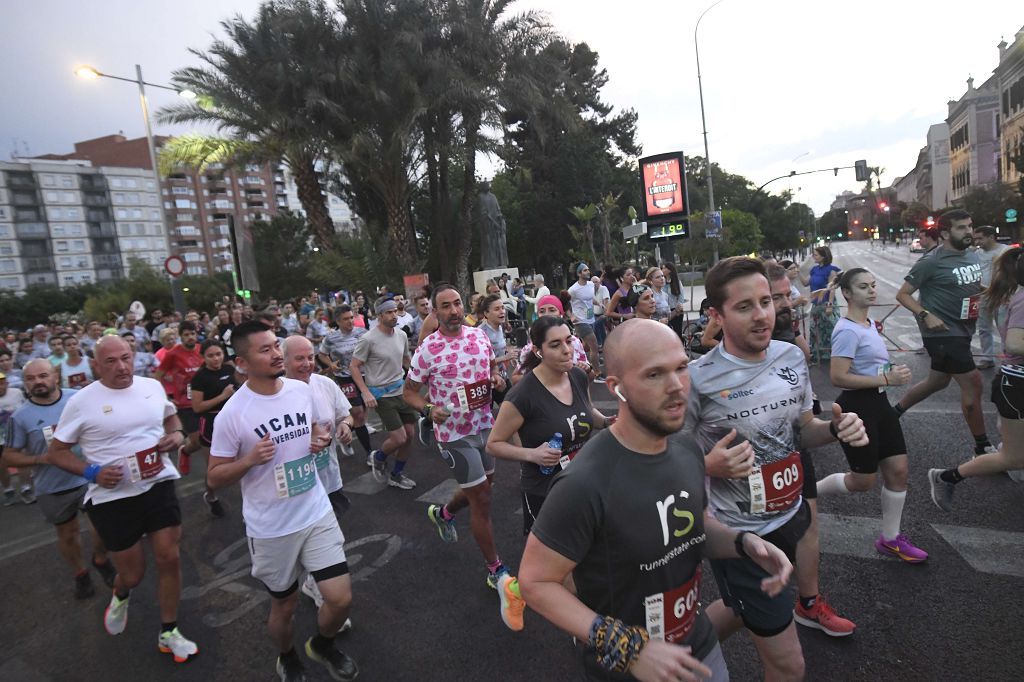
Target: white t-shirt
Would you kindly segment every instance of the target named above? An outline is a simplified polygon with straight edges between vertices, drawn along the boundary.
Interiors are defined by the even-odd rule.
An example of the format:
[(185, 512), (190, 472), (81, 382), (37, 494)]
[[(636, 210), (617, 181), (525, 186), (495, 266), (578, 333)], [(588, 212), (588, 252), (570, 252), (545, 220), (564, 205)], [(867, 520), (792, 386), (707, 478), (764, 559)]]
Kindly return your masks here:
[(595, 317), (601, 317), (605, 315), (607, 305), (610, 300), (610, 295), (606, 286), (601, 285), (593, 298), (593, 307)]
[(311, 387), (301, 381), (283, 378), (281, 390), (272, 396), (259, 395), (244, 385), (226, 402), (216, 418), (210, 454), (215, 457), (234, 458), (247, 455), (267, 433), (277, 445), (273, 459), (264, 464), (253, 467), (240, 479), (247, 536), (253, 538), (270, 538), (281, 537), (309, 527), (332, 510), (326, 492), (316, 472), (315, 457), (310, 452), (312, 426), (318, 420)]
[(163, 386), (155, 379), (136, 377), (127, 389), (111, 389), (96, 381), (74, 394), (66, 405), (53, 436), (62, 442), (79, 445), (88, 463), (102, 465), (121, 464), (124, 475), (120, 483), (112, 489), (91, 483), (85, 499), (97, 504), (140, 495), (160, 481), (178, 479), (179, 474), (166, 453), (155, 453), (155, 447), (165, 433), (164, 420), (176, 413), (175, 407), (168, 401)]
[(65, 359), (61, 366), (61, 384), (63, 388), (67, 388), (74, 389), (81, 388), (93, 381), (93, 376), (88, 358), (83, 355), (77, 365), (72, 365), (69, 359)]
[(594, 324), (594, 292), (595, 288), (592, 282), (587, 282), (581, 285), (578, 281), (568, 289), (571, 299), (571, 307), (574, 318), (577, 323)]
[(343, 483), (339, 464), (334, 452), (333, 437), (339, 424), (350, 413), (351, 405), (337, 384), (328, 377), (318, 374), (311, 374), (309, 384), (312, 389), (319, 422), (324, 429), (332, 435), (332, 443), (315, 455), (318, 475), (326, 491), (331, 493), (342, 488)]

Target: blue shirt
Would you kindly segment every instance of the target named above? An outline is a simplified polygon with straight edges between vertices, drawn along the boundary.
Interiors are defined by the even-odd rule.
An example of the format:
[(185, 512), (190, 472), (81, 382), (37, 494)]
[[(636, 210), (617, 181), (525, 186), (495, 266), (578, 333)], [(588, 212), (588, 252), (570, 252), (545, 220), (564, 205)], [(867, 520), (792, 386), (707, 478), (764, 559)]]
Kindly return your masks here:
[[(41, 405), (29, 400), (14, 412), (10, 420), (8, 447), (21, 450), (27, 455), (38, 456), (46, 452), (62, 413), (67, 403), (77, 391), (70, 389), (62, 389), (60, 400), (50, 405)], [(42, 465), (33, 468), (36, 493), (51, 494), (87, 485), (87, 481), (83, 478), (51, 465)], [(78, 447), (76, 445), (72, 451), (80, 458), (84, 460)]]

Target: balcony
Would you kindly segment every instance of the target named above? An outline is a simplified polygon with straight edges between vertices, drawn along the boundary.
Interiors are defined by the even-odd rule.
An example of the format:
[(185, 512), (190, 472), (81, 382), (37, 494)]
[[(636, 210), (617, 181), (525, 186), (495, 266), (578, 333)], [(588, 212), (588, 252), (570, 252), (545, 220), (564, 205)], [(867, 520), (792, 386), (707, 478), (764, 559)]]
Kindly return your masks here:
[(85, 194), (83, 197), (83, 204), (88, 207), (109, 207), (110, 204), (105, 194)]
[(106, 222), (111, 220), (111, 215), (109, 210), (105, 210), (101, 208), (94, 208), (86, 212), (86, 220), (92, 222)]
[(30, 174), (8, 172), (8, 186), (13, 189), (35, 189), (38, 187), (34, 176)]
[(120, 255), (114, 254), (103, 254), (99, 255), (94, 255), (93, 260), (96, 268), (103, 267), (111, 267), (118, 268), (122, 267), (122, 264)]
[(107, 189), (107, 183), (105, 177), (98, 175), (80, 175), (80, 188), (87, 191), (103, 191)]
[(18, 239), (44, 239), (48, 237), (48, 231), (46, 223), (37, 222), (16, 223), (16, 234)]
[(52, 258), (47, 256), (45, 257), (33, 257), (23, 258), (24, 271), (28, 273), (39, 272), (51, 272), (55, 270)]
[(99, 222), (92, 222), (88, 223), (88, 233), (89, 237), (93, 238), (116, 237), (117, 235), (115, 224), (112, 222), (103, 221)]
[(12, 192), (10, 199), (12, 204), (16, 206), (38, 206), (40, 202), (38, 196), (33, 192)]

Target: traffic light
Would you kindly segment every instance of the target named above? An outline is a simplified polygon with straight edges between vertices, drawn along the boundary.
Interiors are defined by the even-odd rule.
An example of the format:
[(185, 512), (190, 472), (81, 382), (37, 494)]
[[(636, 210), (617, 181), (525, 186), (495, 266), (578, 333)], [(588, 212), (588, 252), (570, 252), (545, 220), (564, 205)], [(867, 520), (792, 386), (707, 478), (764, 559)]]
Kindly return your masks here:
[(871, 176), (866, 164), (866, 160), (857, 160), (854, 165), (855, 169), (855, 177), (856, 181), (861, 182), (867, 181)]
[(854, 219), (853, 222), (854, 225), (859, 225), (859, 219)]
[(879, 203), (879, 210), (882, 211), (887, 211), (889, 208), (887, 202), (883, 201)]
[(935, 226), (935, 221), (933, 216), (928, 216), (925, 222), (925, 226), (927, 227), (931, 227)]

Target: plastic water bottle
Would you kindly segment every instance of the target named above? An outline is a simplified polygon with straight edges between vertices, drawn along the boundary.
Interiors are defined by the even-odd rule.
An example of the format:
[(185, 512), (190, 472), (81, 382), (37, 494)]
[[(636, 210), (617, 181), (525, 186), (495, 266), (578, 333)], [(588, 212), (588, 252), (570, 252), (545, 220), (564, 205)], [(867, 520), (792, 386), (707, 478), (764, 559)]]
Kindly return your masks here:
[[(562, 434), (560, 433), (555, 433), (552, 438), (547, 442), (547, 447), (561, 451), (563, 445)], [(556, 470), (556, 466), (540, 466), (540, 472), (545, 475), (549, 475)]]

